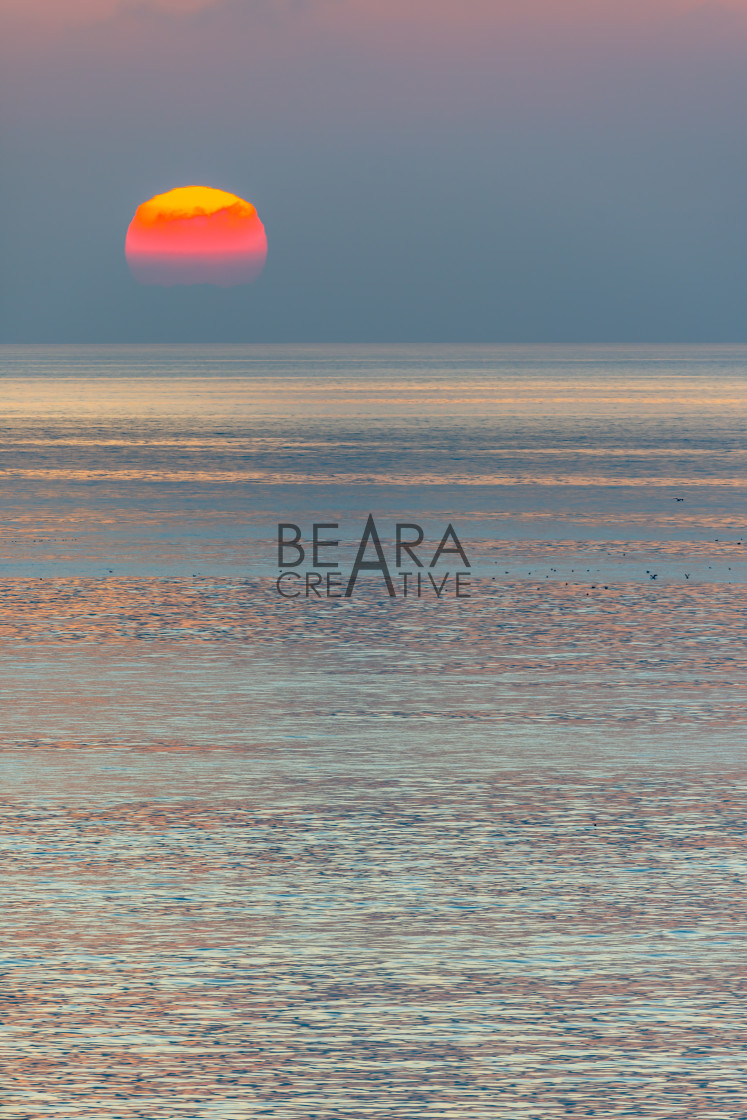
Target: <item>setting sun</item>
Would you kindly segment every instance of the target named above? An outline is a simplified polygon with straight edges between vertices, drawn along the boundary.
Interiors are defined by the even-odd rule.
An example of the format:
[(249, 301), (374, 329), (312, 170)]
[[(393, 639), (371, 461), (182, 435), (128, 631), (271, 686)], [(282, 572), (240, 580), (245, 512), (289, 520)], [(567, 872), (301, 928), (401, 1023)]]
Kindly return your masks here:
[(142, 284), (170, 286), (176, 285), (211, 284), (225, 287), (253, 282), (263, 270), (267, 254), (267, 241), (264, 227), (251, 203), (231, 193), (208, 187), (191, 185), (157, 195), (140, 205), (127, 231), (125, 253), (132, 275)]

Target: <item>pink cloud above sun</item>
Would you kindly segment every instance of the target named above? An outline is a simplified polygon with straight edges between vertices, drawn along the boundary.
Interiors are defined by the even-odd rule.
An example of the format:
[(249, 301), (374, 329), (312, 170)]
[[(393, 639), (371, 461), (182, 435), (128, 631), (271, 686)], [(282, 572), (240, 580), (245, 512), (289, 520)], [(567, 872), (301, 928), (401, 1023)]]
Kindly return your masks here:
[(265, 265), (268, 240), (254, 205), (231, 193), (204, 186), (188, 186), (175, 189), (154, 197), (139, 206), (128, 228), (125, 245), (125, 254), (132, 275), (141, 284), (163, 286), (209, 284), (225, 287), (249, 283), (258, 277)]

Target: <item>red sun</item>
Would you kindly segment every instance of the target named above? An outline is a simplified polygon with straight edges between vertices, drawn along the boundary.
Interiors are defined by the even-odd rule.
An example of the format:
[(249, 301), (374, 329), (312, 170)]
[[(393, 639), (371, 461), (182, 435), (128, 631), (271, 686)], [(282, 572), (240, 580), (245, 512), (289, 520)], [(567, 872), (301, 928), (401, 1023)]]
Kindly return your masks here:
[(211, 284), (225, 287), (249, 283), (258, 277), (264, 266), (267, 254), (267, 240), (264, 228), (253, 205), (233, 194), (204, 186), (187, 186), (156, 196), (139, 206), (126, 233), (125, 253), (131, 273), (140, 284), (169, 286), (178, 285)]

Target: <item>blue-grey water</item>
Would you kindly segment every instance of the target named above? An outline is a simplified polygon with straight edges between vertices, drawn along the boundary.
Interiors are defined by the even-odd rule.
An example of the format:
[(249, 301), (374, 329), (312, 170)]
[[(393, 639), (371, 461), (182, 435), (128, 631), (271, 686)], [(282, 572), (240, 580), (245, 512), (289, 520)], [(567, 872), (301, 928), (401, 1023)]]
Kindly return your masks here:
[[(161, 347), (0, 347), (0, 698), (2, 992), (0, 1113), (8, 1118), (361, 1120), (605, 1117), (747, 1118), (744, 1060), (747, 680), (745, 675), (747, 347)], [(395, 573), (393, 599), (379, 571), (362, 575), (350, 598), (278, 595), (277, 522), (299, 524), (308, 555), (283, 587), (306, 586), (312, 522), (334, 523), (342, 591), (370, 512), (393, 570), (397, 521), (423, 526), (421, 597)], [(430, 559), (449, 522), (469, 558), (468, 598), (453, 594), (459, 556), (443, 556), (434, 572), (451, 574), (440, 598), (426, 579)]]

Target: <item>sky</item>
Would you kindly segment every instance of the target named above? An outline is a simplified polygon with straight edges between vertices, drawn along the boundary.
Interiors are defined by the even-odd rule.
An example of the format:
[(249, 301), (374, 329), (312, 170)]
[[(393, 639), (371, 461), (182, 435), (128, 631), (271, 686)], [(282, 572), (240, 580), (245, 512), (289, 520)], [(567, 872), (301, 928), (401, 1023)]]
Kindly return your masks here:
[[(12, 342), (288, 341), (663, 342), (747, 341), (747, 0), (701, 3), (685, 0), (199, 0), (0, 0), (0, 341)], [(124, 234), (141, 201), (192, 182), (220, 188), (253, 202), (267, 231), (269, 254), (264, 274), (251, 287), (139, 287), (124, 262)]]

